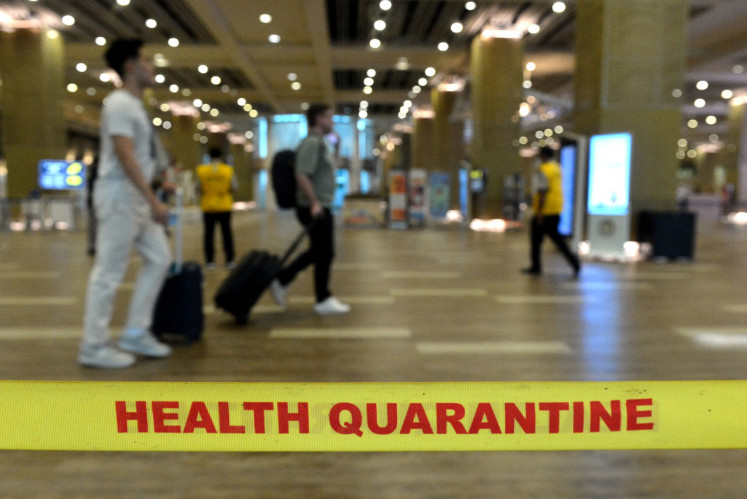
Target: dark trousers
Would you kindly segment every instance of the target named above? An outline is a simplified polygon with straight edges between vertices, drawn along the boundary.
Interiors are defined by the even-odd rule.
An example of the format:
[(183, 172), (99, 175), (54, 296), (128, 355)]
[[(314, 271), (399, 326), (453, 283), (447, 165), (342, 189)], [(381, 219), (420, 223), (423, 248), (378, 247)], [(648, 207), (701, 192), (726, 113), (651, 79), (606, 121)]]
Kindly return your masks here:
[(310, 247), (296, 258), (278, 274), (278, 279), (281, 285), (285, 286), (295, 279), (296, 275), (310, 265), (314, 264), (314, 284), (317, 303), (324, 301), (331, 295), (329, 284), (332, 262), (334, 258), (334, 220), (330, 209), (324, 208), (323, 216), (317, 219), (311, 225), (312, 219), (310, 207), (296, 207), (296, 214), (300, 223), (307, 227), (311, 226), (310, 231)]
[(203, 243), (205, 258), (207, 263), (214, 263), (214, 232), (216, 223), (220, 225), (222, 236), (222, 241), (226, 259), (226, 264), (234, 261), (234, 249), (233, 238), (231, 228), (231, 212), (203, 212), (204, 232)]
[(536, 216), (532, 218), (530, 238), (531, 242), (531, 269), (537, 271), (541, 271), (542, 267), (541, 262), (541, 246), (544, 239), (545, 235), (549, 236), (555, 245), (573, 268), (577, 271), (579, 264), (579, 260), (577, 256), (571, 252), (563, 236), (558, 233), (558, 226), (560, 219), (560, 215), (544, 215), (540, 224)]

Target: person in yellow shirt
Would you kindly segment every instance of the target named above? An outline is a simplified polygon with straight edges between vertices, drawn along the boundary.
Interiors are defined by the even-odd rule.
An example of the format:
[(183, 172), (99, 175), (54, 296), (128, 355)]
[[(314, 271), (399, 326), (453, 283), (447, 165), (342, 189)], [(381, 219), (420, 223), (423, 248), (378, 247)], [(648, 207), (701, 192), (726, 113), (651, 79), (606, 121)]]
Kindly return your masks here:
[(203, 214), (204, 229), (203, 236), (203, 245), (206, 263), (206, 269), (211, 270), (216, 268), (214, 257), (214, 235), (215, 225), (220, 224), (227, 268), (232, 268), (234, 260), (234, 249), (231, 225), (231, 217), (233, 202), (232, 192), (237, 189), (237, 183), (233, 168), (222, 161), (222, 153), (220, 149), (214, 147), (209, 149), (210, 163), (199, 165), (196, 170), (197, 182), (197, 187), (200, 197), (200, 204)]
[(554, 155), (553, 149), (549, 147), (542, 147), (539, 152), (540, 164), (533, 174), (532, 181), (533, 205), (533, 216), (531, 222), (530, 238), (531, 248), (531, 266), (522, 270), (523, 274), (540, 275), (542, 271), (541, 256), (541, 246), (545, 235), (548, 235), (561, 253), (566, 259), (573, 269), (574, 277), (578, 277), (580, 270), (580, 261), (577, 255), (571, 252), (564, 238), (557, 232), (563, 205), (562, 178), (560, 165), (553, 159)]

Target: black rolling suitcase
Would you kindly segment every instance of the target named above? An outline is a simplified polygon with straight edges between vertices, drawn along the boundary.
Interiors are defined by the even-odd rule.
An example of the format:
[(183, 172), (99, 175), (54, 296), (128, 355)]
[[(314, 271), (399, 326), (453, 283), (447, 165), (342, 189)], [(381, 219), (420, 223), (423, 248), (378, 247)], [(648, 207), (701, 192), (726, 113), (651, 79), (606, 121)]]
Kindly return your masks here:
[(234, 316), (238, 324), (245, 324), (248, 320), (250, 310), (280, 271), (282, 267), (303, 239), (308, 230), (304, 229), (301, 234), (297, 237), (283, 256), (279, 257), (263, 250), (253, 250), (240, 259), (233, 270), (220, 286), (214, 298), (216, 307), (225, 310)]
[(183, 208), (182, 193), (177, 190), (176, 199), (176, 220), (174, 226), (174, 232), (175, 260), (159, 294), (156, 305), (151, 329), (158, 338), (165, 340), (180, 338), (190, 343), (200, 339), (204, 328), (203, 295), (202, 291), (203, 279), (202, 269), (199, 263), (193, 261), (183, 262), (182, 252), (183, 238)]

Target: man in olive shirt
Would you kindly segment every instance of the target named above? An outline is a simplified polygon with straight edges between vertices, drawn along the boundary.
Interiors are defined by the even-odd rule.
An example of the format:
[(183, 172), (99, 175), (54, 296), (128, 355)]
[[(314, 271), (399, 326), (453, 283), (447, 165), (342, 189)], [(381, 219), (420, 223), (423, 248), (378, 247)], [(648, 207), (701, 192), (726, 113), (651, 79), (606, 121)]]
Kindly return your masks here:
[(285, 306), (288, 285), (292, 282), (298, 273), (313, 263), (314, 267), (314, 281), (316, 300), (314, 311), (320, 315), (339, 315), (349, 313), (350, 305), (342, 303), (333, 296), (329, 288), (329, 282), (332, 262), (334, 257), (334, 220), (331, 209), (336, 187), (334, 159), (324, 137), (333, 131), (333, 111), (329, 106), (322, 104), (314, 104), (306, 111), (309, 133), (299, 146), (296, 154), (295, 169), (297, 184), (296, 202), (297, 200), (296, 214), (299, 221), (305, 226), (309, 227), (311, 244), (309, 249), (300, 255), (279, 273), (278, 277), (270, 285), (271, 294), (281, 307)]

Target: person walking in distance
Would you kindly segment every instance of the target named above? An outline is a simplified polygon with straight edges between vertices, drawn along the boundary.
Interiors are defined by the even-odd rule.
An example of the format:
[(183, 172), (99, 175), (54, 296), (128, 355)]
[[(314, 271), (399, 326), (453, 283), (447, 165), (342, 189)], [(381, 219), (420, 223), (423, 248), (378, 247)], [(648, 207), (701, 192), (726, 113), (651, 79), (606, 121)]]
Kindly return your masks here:
[[(142, 101), (143, 90), (153, 83), (153, 69), (141, 53), (143, 41), (134, 39), (114, 41), (105, 53), (107, 64), (119, 74), (123, 86), (107, 95), (101, 115), (100, 134), (101, 145), (98, 176), (94, 191), (94, 203), (98, 224), (95, 259), (89, 276), (86, 297), (83, 335), (79, 349), (78, 362), (85, 366), (101, 368), (122, 368), (132, 365), (136, 359), (135, 354), (160, 358), (169, 356), (172, 349), (154, 338), (149, 330), (157, 297), (167, 273), (171, 258), (165, 227), (168, 219), (168, 208), (155, 195), (150, 186), (156, 168), (153, 127)], [(113, 312), (115, 294), (125, 275), (133, 247), (143, 261), (133, 289), (125, 329), (116, 347), (111, 342), (110, 324)]]
[(580, 270), (580, 261), (577, 255), (571, 252), (565, 240), (558, 232), (558, 226), (563, 205), (562, 179), (560, 165), (553, 160), (554, 154), (550, 147), (542, 147), (539, 152), (540, 163), (532, 177), (533, 209), (533, 216), (531, 220), (530, 241), (531, 247), (531, 266), (522, 270), (523, 274), (538, 275), (542, 274), (541, 253), (541, 246), (545, 235), (549, 236), (558, 249), (566, 259), (573, 269), (574, 277), (578, 277)]
[(231, 218), (233, 203), (233, 197), (232, 192), (237, 189), (237, 183), (233, 168), (222, 161), (222, 151), (218, 148), (212, 146), (209, 150), (210, 163), (199, 165), (196, 170), (197, 180), (197, 189), (200, 195), (200, 203), (203, 214), (203, 245), (207, 269), (214, 269), (216, 266), (214, 258), (214, 231), (216, 223), (220, 225), (226, 265), (230, 269), (234, 262), (234, 246), (231, 225)]
[(295, 278), (298, 273), (313, 263), (314, 267), (314, 284), (316, 299), (314, 310), (318, 315), (336, 315), (345, 314), (350, 311), (350, 306), (341, 302), (333, 296), (329, 288), (331, 268), (334, 257), (334, 220), (331, 208), (336, 186), (334, 159), (325, 137), (333, 131), (333, 111), (330, 106), (323, 104), (312, 104), (306, 112), (309, 130), (308, 136), (301, 142), (296, 152), (295, 170), (297, 185), (296, 201), (297, 200), (296, 214), (300, 223), (309, 229), (310, 241), (310, 248), (281, 270), (276, 279), (271, 282), (270, 289), (272, 296), (281, 308), (286, 306), (287, 287)]

